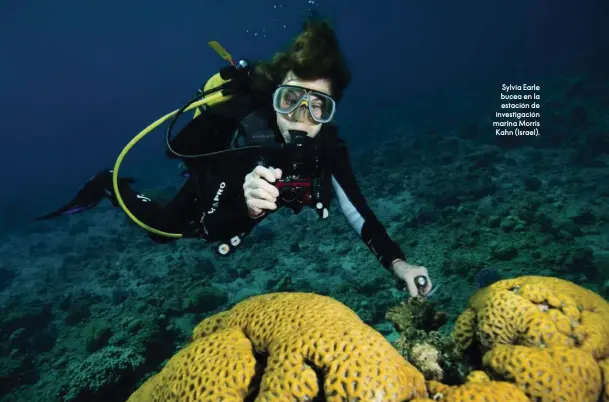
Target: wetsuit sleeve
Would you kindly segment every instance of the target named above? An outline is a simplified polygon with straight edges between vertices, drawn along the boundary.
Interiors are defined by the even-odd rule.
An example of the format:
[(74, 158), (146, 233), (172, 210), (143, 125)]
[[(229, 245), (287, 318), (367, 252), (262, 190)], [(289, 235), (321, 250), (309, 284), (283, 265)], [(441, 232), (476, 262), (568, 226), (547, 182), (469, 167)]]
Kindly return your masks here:
[(405, 255), (400, 248), (390, 237), (367, 203), (356, 181), (345, 144), (341, 141), (338, 146), (333, 173), (332, 184), (334, 192), (339, 202), (342, 211), (350, 225), (358, 234), (384, 267), (389, 269), (392, 263), (397, 259), (405, 260)]

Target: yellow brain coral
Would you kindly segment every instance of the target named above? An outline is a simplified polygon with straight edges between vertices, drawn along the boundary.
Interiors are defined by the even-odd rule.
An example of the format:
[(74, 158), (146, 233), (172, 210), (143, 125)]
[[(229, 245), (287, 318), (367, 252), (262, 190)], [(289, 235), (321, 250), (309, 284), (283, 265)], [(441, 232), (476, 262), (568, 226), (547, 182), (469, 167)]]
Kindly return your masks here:
[(410, 402), (427, 402), (431, 401), (454, 402), (530, 402), (530, 399), (515, 385), (508, 382), (491, 381), (489, 377), (482, 371), (477, 370), (470, 373), (467, 378), (465, 384), (457, 386), (449, 386), (436, 381), (428, 381), (428, 388), (431, 398), (418, 398)]
[(323, 391), (326, 401), (407, 401), (413, 398), (427, 396), (423, 375), (407, 362), (382, 335), (361, 321), (357, 314), (338, 301), (328, 297), (306, 293), (274, 293), (250, 298), (238, 304), (228, 311), (205, 319), (194, 330), (191, 344), (172, 358), (161, 372), (150, 379), (131, 396), (128, 402), (161, 401), (243, 401), (248, 394), (257, 393), (256, 401), (310, 401)]
[(522, 346), (508, 345), (496, 345), (484, 357), (484, 366), (497, 375), (519, 385), (532, 398), (546, 398), (551, 395), (551, 400), (562, 401), (598, 401), (602, 380), (599, 366), (590, 354), (579, 349), (559, 346), (545, 349), (539, 349)]
[(483, 384), (487, 383), (491, 381), (489, 377), (484, 371), (479, 370), (475, 370), (471, 372), (470, 372), (465, 380), (469, 383), (474, 383)]
[(603, 402), (609, 402), (609, 358), (608, 358), (598, 363), (601, 370), (604, 383), (603, 388)]
[(470, 299), (468, 309), (456, 320), (455, 337), (464, 347), (474, 339), (486, 348), (498, 343), (539, 347), (554, 346), (574, 346), (591, 353), (597, 360), (609, 355), (609, 304), (598, 295), (571, 282), (552, 277), (524, 276), (518, 278), (500, 281), (474, 294)]
[(212, 334), (207, 337), (195, 340), (171, 358), (163, 370), (143, 384), (137, 392), (129, 398), (128, 402), (159, 401), (214, 401), (220, 399), (225, 402), (234, 402), (243, 401), (245, 397), (254, 390), (252, 380), (256, 373), (256, 360), (253, 353), (251, 343), (239, 329), (233, 329)]
[(432, 396), (432, 400), (446, 402), (530, 402), (530, 400), (518, 387), (513, 384), (508, 382), (490, 381), (483, 383), (468, 380), (465, 384), (457, 386), (448, 386), (432, 381), (429, 382), (428, 387), (429, 391)]
[(454, 337), (464, 349), (472, 345), (484, 352), (483, 365), (492, 376), (513, 382), (532, 399), (538, 401), (562, 401), (597, 402), (602, 390), (602, 374), (598, 361), (609, 356), (609, 304), (598, 295), (568, 281), (549, 277), (526, 276), (513, 279), (500, 281), (474, 294), (469, 300), (468, 307), (455, 323)]

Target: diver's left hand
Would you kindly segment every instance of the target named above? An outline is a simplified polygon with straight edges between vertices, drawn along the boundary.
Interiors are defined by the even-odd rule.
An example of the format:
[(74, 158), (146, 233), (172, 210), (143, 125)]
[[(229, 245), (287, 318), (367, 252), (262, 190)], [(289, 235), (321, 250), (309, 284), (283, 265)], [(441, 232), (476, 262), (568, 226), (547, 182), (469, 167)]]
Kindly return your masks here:
[[(397, 277), (405, 282), (406, 286), (411, 297), (425, 296), (432, 290), (432, 283), (426, 267), (413, 265), (409, 264), (402, 260), (396, 260), (392, 265), (392, 270)], [(423, 276), (428, 280), (426, 285), (420, 292), (414, 280), (418, 276)]]

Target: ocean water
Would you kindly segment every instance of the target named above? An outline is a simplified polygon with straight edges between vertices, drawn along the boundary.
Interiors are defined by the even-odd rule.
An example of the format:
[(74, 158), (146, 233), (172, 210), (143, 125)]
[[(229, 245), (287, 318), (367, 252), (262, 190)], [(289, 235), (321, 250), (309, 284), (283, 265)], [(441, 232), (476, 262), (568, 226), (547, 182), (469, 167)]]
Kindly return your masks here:
[[(392, 342), (399, 335), (385, 313), (408, 297), (401, 284), (382, 267), (346, 221), (335, 200), (325, 221), (308, 208), (298, 215), (284, 209), (262, 222), (229, 257), (216, 254), (214, 245), (193, 238), (158, 244), (106, 199), (89, 211), (39, 222), (34, 219), (67, 203), (90, 177), (111, 166), (132, 137), (161, 116), (182, 106), (206, 80), (226, 64), (206, 43), (217, 39), (236, 59), (268, 59), (287, 46), (300, 29), (304, 18), (314, 12), (332, 21), (353, 76), (335, 115), (341, 136), (346, 140), (356, 180), (371, 209), (412, 264), (426, 266), (436, 290), (429, 300), (449, 317), (442, 330), (447, 335), (475, 290), (502, 279), (539, 275), (561, 278), (609, 298), (609, 34), (609, 5), (587, 0), (487, 2), (417, 1), (301, 1), (169, 2), (131, 0), (115, 3), (62, 0), (43, 3), (5, 1), (0, 4), (0, 116), (2, 120), (0, 227), (0, 402), (125, 401), (147, 377), (161, 369), (170, 357), (188, 343), (194, 326), (201, 320), (256, 295), (277, 292), (312, 292), (339, 300)], [(143, 139), (126, 158), (120, 173), (137, 179), (133, 186), (156, 200), (169, 201), (184, 182), (178, 163), (165, 157), (164, 129), (160, 128)]]

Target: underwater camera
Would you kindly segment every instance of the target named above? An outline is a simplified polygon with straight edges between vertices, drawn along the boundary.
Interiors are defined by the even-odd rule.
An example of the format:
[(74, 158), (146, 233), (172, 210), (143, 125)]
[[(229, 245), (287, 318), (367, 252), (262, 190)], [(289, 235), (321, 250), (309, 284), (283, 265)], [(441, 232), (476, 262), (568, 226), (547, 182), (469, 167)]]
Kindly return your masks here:
[(275, 166), (281, 168), (283, 173), (283, 177), (274, 183), (279, 192), (277, 203), (279, 207), (284, 206), (294, 210), (297, 214), (304, 206), (312, 206), (315, 202), (315, 189), (319, 184), (320, 168), (319, 154), (316, 143), (313, 139), (307, 136), (306, 133), (298, 131), (290, 131), (292, 139), (290, 143), (283, 146), (284, 153), (276, 154), (279, 159), (271, 160), (267, 159), (260, 162), (267, 166)]

